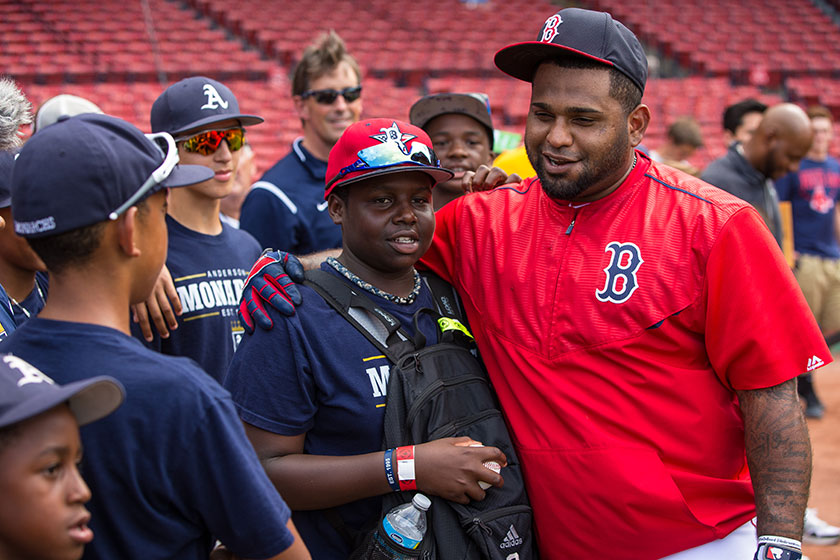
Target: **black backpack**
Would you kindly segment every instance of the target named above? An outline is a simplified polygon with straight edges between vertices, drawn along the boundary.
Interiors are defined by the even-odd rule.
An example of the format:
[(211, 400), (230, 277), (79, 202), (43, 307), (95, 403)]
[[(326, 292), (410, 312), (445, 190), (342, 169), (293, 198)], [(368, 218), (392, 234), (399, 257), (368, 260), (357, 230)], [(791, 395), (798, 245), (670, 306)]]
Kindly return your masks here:
[[(458, 297), (452, 286), (431, 273), (422, 273), (422, 279), (432, 293), (437, 309), (421, 309), (414, 316), (414, 337), (404, 332), (396, 318), (374, 304), (364, 291), (325, 271), (307, 270), (305, 284), (313, 289), (375, 345), (391, 361), (384, 424), (383, 450), (453, 436), (468, 436), (488, 446), (496, 446), (506, 454), (508, 465), (502, 469), (503, 488), (490, 487), (484, 500), (463, 505), (431, 495), (432, 505), (427, 515), (429, 528), (421, 546), (421, 558), (429, 560), (530, 560), (538, 557), (532, 525), (532, 512), (526, 493), (521, 467), (495, 394), (468, 330)], [(336, 509), (327, 510), (327, 519), (353, 546), (352, 559), (368, 557), (373, 533), (384, 515), (396, 505), (412, 501), (413, 491), (384, 495), (381, 513), (365, 527), (369, 529), (357, 535), (341, 521)], [(442, 327), (438, 340), (428, 344), (417, 323), (421, 313), (430, 313)], [(387, 332), (385, 345), (354, 317), (361, 310), (380, 321)]]

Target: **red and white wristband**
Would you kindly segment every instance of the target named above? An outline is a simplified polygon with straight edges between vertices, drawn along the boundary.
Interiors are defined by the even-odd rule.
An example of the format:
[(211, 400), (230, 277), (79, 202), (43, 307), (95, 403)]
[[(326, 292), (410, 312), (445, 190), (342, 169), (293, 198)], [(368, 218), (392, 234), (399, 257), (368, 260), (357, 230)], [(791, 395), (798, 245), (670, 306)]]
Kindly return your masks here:
[(394, 455), (397, 468), (397, 475), (400, 491), (417, 490), (415, 470), (415, 463), (414, 456), (415, 446), (403, 446), (395, 449)]

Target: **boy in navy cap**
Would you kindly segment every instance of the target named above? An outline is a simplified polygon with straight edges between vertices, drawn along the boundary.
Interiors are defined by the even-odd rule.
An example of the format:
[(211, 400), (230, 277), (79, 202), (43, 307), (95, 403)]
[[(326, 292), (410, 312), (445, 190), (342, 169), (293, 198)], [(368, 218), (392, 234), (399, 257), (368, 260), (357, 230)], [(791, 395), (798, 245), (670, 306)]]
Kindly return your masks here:
[(169, 241), (166, 265), (172, 277), (182, 308), (180, 326), (165, 338), (151, 332), (142, 334), (139, 326), (132, 327), (134, 335), (145, 339), (149, 346), (165, 354), (191, 357), (220, 383), (244, 331), (236, 313), (239, 295), (250, 267), (260, 254), (259, 243), (249, 234), (223, 223), (220, 219), (220, 200), (232, 192), (244, 141), (245, 126), (261, 123), (263, 119), (254, 115), (242, 114), (235, 96), (225, 85), (206, 77), (190, 77), (173, 84), (162, 93), (151, 107), (151, 124), (153, 132), (166, 132), (174, 136), (181, 162), (206, 166), (214, 173), (205, 181), (171, 193), (166, 219)]
[(463, 195), (462, 178), (466, 172), (474, 172), (481, 165), (492, 166), (493, 158), (494, 133), (488, 95), (481, 93), (438, 93), (422, 97), (411, 106), (410, 113), (410, 122), (427, 132), (432, 142), (435, 152), (441, 159), (441, 165), (455, 173), (453, 178), (436, 186), (434, 196), (434, 209), (438, 210), (447, 203)]
[(16, 232), (26, 238), (46, 264), (52, 281), (45, 309), (7, 340), (5, 349), (53, 373), (62, 384), (88, 378), (92, 372), (111, 371), (125, 386), (129, 399), (115, 415), (86, 429), (82, 436), (86, 453), (84, 467), (93, 495), (90, 507), (97, 539), (88, 549), (89, 558), (163, 558), (206, 559), (216, 538), (238, 555), (249, 558), (308, 558), (291, 524), (287, 507), (271, 486), (243, 432), (228, 393), (190, 360), (166, 356), (148, 349), (130, 335), (129, 305), (146, 299), (166, 257), (166, 189), (201, 183), (213, 175), (203, 166), (180, 165), (174, 139), (164, 132), (147, 137), (129, 123), (105, 115), (85, 114), (60, 121), (35, 134), (22, 149), (13, 169), (12, 192)]
[[(382, 495), (396, 489), (387, 479), (386, 453), (381, 451), (386, 394), (380, 388), (388, 378), (389, 360), (309, 286), (300, 288), (305, 302), (291, 318), (271, 311), (276, 326), (273, 332), (259, 330), (245, 339), (235, 356), (226, 379), (247, 431), (273, 482), (293, 507), (296, 524), (317, 558), (348, 558), (350, 546), (327, 520), (333, 507), (352, 530), (358, 530), (381, 509)], [(430, 340), (437, 340), (438, 330), (430, 315), (424, 315), (413, 324), (414, 313), (423, 308), (434, 308), (432, 296), (413, 266), (431, 243), (435, 225), (431, 188), (454, 175), (439, 166), (427, 134), (415, 126), (389, 119), (370, 119), (350, 125), (330, 152), (325, 197), (332, 220), (342, 228), (342, 250), (338, 258), (329, 258), (320, 268), (362, 291), (405, 326), (414, 324)], [(500, 486), (501, 476), (483, 467), (485, 460), (505, 464), (504, 454), (495, 447), (458, 447), (470, 438), (444, 438), (416, 446), (416, 489), (462, 503), (485, 498), (478, 480)], [(279, 363), (276, 356), (293, 356), (292, 363)]]
[(121, 385), (110, 377), (97, 377), (60, 386), (32, 365), (14, 355), (1, 355), (0, 360), (0, 497), (0, 558), (10, 560), (26, 558), (53, 559), (78, 559), (94, 535), (88, 524), (91, 515), (84, 506), (92, 495), (76, 467), (83, 453), (78, 428), (108, 415), (119, 406), (124, 397)]
[(11, 208), (11, 179), (14, 154), (10, 152), (0, 152), (0, 218), (8, 225), (0, 230), (0, 282), (6, 290), (13, 314), (15, 326), (21, 326), (27, 319), (38, 314), (44, 305), (48, 291), (48, 278), (44, 263), (34, 252), (25, 240), (14, 232)]

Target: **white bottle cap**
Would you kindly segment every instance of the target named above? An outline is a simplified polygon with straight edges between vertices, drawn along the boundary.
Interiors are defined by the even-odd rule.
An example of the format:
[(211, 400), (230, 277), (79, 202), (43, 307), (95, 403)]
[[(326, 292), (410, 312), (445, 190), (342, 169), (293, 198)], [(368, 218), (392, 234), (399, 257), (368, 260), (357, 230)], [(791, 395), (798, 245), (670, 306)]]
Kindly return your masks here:
[(416, 493), (412, 500), (413, 505), (418, 509), (422, 511), (428, 511), (431, 505), (430, 499), (421, 493)]

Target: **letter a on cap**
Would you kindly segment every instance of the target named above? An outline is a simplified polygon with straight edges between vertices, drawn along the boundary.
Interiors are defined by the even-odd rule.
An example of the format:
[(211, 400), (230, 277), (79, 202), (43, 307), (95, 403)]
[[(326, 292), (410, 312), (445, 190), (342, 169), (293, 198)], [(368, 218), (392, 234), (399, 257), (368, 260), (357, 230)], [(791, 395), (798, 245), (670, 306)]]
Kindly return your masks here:
[(222, 98), (214, 86), (210, 84), (205, 84), (203, 87), (203, 93), (208, 97), (207, 103), (200, 108), (203, 109), (218, 109), (220, 105), (224, 109), (228, 108), (229, 103)]

